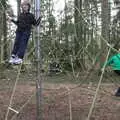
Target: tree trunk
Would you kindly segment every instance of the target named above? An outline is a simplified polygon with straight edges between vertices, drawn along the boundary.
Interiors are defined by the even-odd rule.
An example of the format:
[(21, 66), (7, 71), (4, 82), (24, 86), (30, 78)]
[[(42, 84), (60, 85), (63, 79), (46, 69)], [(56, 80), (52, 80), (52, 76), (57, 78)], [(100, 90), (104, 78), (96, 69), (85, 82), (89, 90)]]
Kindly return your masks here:
[(0, 64), (3, 60), (3, 53), (2, 40), (2, 36), (3, 30), (2, 32), (3, 24), (2, 26), (3, 20), (3, 16), (1, 12), (0, 15)]
[[(101, 34), (103, 38), (107, 41), (109, 41), (109, 30), (110, 22), (109, 18), (110, 20), (109, 6), (108, 0), (102, 0), (101, 8), (102, 10), (101, 18), (102, 20), (102, 29)], [(104, 45), (104, 41), (101, 41), (101, 48), (103, 48), (105, 44)]]
[[(83, 52), (84, 48), (84, 42), (83, 33), (83, 29), (82, 14), (82, 0), (75, 0), (74, 2), (75, 12), (74, 10), (74, 15), (75, 29), (76, 35), (75, 40), (75, 44), (74, 42), (75, 46), (75, 50), (76, 60), (76, 65), (82, 70), (83, 70), (85, 66), (84, 65), (84, 53), (83, 55), (84, 51)], [(78, 52), (80, 51), (81, 51), (79, 55)]]
[(70, 54), (68, 52), (69, 45), (67, 44), (69, 44), (68, 39), (68, 33), (67, 26), (68, 28), (68, 23), (67, 10), (67, 5), (66, 0), (65, 1), (65, 49), (66, 55)]
[[(4, 10), (3, 15), (3, 50), (4, 48), (3, 55), (3, 59), (6, 60), (8, 56), (8, 51), (7, 50), (8, 46), (7, 39), (7, 25), (6, 20), (7, 22), (6, 18), (6, 14)], [(4, 9), (6, 9), (6, 1), (3, 2)]]
[[(105, 48), (106, 45), (104, 41), (108, 41), (109, 42), (110, 31), (109, 33), (110, 28), (109, 25), (110, 27), (110, 12), (109, 14), (110, 10), (109, 11), (110, 8), (108, 0), (102, 0), (101, 3), (102, 1), (101, 6), (101, 11), (102, 9), (101, 17), (102, 22), (101, 20), (102, 24), (101, 22), (102, 25), (102, 29), (101, 34), (103, 40), (101, 40), (101, 49)], [(101, 62), (100, 67), (102, 63), (103, 64), (105, 60), (106, 52), (107, 52), (105, 49), (100, 59), (100, 64)]]

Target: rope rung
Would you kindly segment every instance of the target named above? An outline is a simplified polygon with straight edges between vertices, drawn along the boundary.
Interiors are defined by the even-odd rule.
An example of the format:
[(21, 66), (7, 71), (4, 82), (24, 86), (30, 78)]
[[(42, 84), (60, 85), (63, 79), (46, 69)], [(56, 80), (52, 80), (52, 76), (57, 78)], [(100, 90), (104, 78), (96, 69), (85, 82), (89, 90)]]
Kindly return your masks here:
[(18, 114), (20, 113), (16, 110), (10, 107), (8, 107), (8, 109), (16, 113), (17, 114)]

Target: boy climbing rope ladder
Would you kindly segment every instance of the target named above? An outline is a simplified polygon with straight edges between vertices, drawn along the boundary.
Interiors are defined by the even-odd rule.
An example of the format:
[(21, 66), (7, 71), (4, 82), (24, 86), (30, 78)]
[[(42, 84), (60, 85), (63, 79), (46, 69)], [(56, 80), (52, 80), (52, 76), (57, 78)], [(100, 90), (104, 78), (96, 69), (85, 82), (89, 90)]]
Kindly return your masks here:
[(36, 26), (39, 25), (40, 21), (40, 17), (36, 20), (33, 14), (31, 13), (30, 12), (30, 7), (31, 7), (29, 2), (23, 2), (21, 5), (22, 11), (18, 17), (18, 20), (16, 21), (12, 19), (8, 18), (9, 21), (12, 21), (16, 26), (17, 24), (16, 35), (14, 46), (12, 51), (11, 56), (9, 60), (9, 63), (12, 64), (21, 64), (23, 61), (24, 56), (27, 46), (28, 41), (30, 36), (32, 25)]

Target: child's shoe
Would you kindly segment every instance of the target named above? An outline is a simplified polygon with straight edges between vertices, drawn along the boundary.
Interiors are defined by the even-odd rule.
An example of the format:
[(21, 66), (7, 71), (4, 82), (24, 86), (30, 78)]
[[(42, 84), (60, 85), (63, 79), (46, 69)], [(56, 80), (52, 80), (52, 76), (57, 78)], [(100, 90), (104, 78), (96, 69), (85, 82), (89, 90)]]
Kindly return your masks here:
[(15, 55), (11, 55), (10, 60), (8, 61), (10, 64), (14, 64), (16, 57)]
[(22, 63), (24, 61), (22, 59), (17, 57), (14, 61), (15, 62), (13, 63), (17, 65)]
[(120, 97), (120, 87), (119, 87), (116, 92), (115, 95), (115, 96)]

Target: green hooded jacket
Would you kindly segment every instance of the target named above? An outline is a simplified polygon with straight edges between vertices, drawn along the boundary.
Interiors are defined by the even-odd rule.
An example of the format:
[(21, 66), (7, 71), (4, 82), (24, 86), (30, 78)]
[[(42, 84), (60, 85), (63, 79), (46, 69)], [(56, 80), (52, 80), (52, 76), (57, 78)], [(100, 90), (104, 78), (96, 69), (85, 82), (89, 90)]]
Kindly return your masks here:
[(113, 70), (120, 70), (120, 54), (117, 54), (113, 56), (107, 61), (106, 65), (107, 65), (111, 66)]

